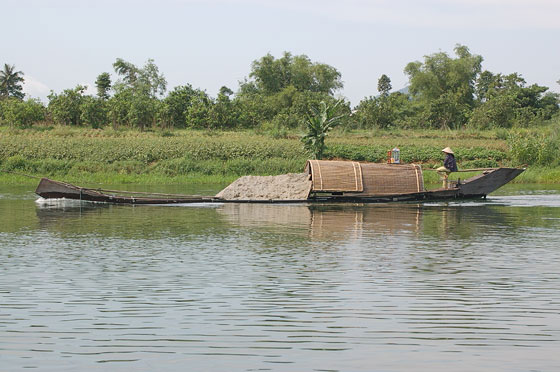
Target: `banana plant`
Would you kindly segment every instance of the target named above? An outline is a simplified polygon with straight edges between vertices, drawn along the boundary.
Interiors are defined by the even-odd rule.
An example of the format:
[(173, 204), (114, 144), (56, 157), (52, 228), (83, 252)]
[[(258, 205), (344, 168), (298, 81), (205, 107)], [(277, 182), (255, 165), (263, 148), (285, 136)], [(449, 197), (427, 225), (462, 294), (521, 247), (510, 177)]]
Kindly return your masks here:
[(333, 105), (328, 105), (323, 101), (320, 102), (319, 107), (311, 107), (312, 114), (308, 115), (306, 122), (307, 132), (301, 139), (304, 145), (304, 149), (310, 152), (314, 159), (322, 159), (324, 152), (326, 148), (325, 141), (329, 131), (336, 126), (339, 125), (341, 120), (344, 115), (339, 115), (335, 116), (343, 101), (339, 100)]

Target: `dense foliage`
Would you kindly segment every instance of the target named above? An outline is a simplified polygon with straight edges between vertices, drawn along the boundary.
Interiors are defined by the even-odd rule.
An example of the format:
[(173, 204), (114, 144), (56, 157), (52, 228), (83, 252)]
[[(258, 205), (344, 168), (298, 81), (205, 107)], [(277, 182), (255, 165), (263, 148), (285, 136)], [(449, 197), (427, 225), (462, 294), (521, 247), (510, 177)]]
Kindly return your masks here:
[(27, 128), (32, 126), (33, 124), (45, 121), (46, 117), (46, 110), (42, 103), (39, 100), (35, 99), (22, 100), (14, 98), (9, 98), (4, 100), (0, 100), (0, 123), (2, 120), (20, 128)]
[(557, 166), (560, 161), (560, 140), (558, 130), (558, 126), (552, 129), (542, 130), (538, 132), (522, 129), (511, 132), (508, 137), (508, 143), (512, 159), (518, 164), (526, 164), (546, 166)]
[[(36, 123), (49, 123), (71, 126), (134, 128), (144, 130), (148, 128), (179, 129), (187, 128), (221, 130), (253, 128), (280, 138), (293, 129), (306, 130), (309, 115), (319, 109), (321, 101), (330, 107), (341, 99), (335, 96), (343, 86), (341, 73), (330, 65), (312, 61), (307, 55), (295, 55), (285, 52), (279, 59), (269, 54), (252, 62), (249, 74), (239, 85), (237, 92), (223, 85), (216, 98), (187, 83), (167, 91), (167, 81), (152, 59), (141, 67), (117, 57), (113, 65), (115, 82), (107, 72), (100, 73), (95, 82), (97, 96), (86, 95), (86, 87), (80, 86), (57, 93), (51, 92), (46, 108), (37, 100), (24, 101), (21, 86), (24, 74), (6, 63), (0, 74), (0, 124), (18, 127), (28, 127)], [(519, 73), (503, 74), (482, 70), (483, 56), (472, 54), (466, 46), (457, 45), (453, 56), (440, 52), (425, 56), (423, 60), (411, 62), (403, 68), (409, 79), (408, 87), (399, 91), (392, 91), (391, 79), (385, 73), (380, 76), (377, 86), (379, 94), (366, 97), (353, 108), (342, 98), (338, 114), (343, 115), (341, 127), (348, 129), (388, 129), (409, 128), (432, 129), (457, 129), (528, 128), (548, 123), (559, 115), (559, 95), (548, 91), (547, 87), (527, 83)]]

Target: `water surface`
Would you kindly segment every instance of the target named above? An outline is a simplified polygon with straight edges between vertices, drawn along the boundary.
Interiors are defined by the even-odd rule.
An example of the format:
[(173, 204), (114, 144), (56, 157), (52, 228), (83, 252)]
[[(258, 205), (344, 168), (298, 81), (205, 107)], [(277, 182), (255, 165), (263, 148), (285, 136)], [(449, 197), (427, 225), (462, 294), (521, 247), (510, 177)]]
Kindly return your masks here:
[(508, 187), (486, 200), (457, 203), (346, 205), (276, 205), (222, 204), (166, 206), (104, 206), (72, 202), (39, 204), (27, 188), (0, 187), (0, 370), (83, 371), (257, 371), (555, 371), (560, 369), (560, 245), (560, 193), (557, 188), (539, 186)]

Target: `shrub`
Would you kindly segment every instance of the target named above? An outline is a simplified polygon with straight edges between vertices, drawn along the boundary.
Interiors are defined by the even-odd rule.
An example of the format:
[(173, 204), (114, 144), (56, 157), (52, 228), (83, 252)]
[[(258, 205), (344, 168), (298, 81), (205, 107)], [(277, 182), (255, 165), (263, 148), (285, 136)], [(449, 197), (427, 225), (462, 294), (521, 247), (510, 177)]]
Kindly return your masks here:
[(37, 99), (30, 99), (26, 101), (22, 101), (18, 99), (9, 99), (2, 102), (2, 108), (4, 120), (7, 124), (21, 128), (26, 128), (31, 127), (33, 123), (45, 120), (46, 117), (45, 108), (41, 102)]
[(84, 124), (88, 125), (95, 129), (103, 127), (107, 122), (107, 106), (106, 102), (102, 99), (90, 96), (85, 96), (80, 106), (81, 116), (80, 115), (81, 120)]
[(535, 165), (551, 165), (558, 162), (558, 156), (560, 155), (558, 135), (554, 133), (533, 132), (524, 130), (511, 133), (508, 139), (508, 143), (512, 157), (516, 161), (522, 164)]

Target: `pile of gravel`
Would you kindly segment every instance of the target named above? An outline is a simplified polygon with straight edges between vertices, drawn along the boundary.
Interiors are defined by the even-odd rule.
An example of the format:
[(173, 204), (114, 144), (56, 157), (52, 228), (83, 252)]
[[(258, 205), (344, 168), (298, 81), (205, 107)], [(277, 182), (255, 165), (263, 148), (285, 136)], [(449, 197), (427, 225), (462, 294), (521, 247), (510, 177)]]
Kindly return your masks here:
[(277, 176), (245, 176), (238, 179), (217, 194), (216, 197), (228, 200), (307, 200), (312, 184), (309, 173), (292, 173)]

